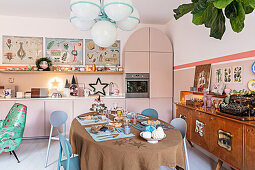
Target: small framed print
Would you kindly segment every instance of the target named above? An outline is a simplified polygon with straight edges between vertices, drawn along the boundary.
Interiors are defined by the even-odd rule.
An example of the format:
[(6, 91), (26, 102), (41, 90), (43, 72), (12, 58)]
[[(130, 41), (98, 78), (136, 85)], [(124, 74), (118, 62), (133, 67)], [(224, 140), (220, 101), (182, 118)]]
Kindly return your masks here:
[(235, 66), (233, 69), (233, 82), (236, 83), (242, 83), (242, 79), (243, 67), (241, 66)]
[(232, 83), (232, 68), (231, 67), (227, 67), (223, 69), (223, 76), (224, 74), (223, 78), (223, 82), (229, 84), (227, 83)]

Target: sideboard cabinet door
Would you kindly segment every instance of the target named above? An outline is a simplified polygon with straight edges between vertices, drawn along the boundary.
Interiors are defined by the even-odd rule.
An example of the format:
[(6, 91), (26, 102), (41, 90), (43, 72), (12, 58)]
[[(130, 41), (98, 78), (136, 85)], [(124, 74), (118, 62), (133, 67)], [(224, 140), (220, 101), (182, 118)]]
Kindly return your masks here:
[(192, 114), (191, 133), (190, 131), (191, 137), (190, 135), (192, 142), (193, 142), (198, 145), (207, 150), (209, 150), (210, 144), (210, 139), (211, 127), (209, 123), (209, 115), (206, 114), (202, 112), (198, 111), (193, 111)]
[(13, 106), (15, 102), (13, 101), (0, 101), (0, 120), (4, 120), (12, 107)]
[(210, 119), (211, 129), (211, 140), (210, 138), (211, 143), (211, 147), (209, 151), (222, 160), (226, 162), (230, 163), (231, 166), (238, 169), (242, 169), (243, 146), (243, 125), (230, 120), (224, 119), (218, 117), (212, 116), (210, 116), (209, 121)]
[(245, 163), (245, 168), (243, 169), (248, 170), (254, 170), (255, 166), (254, 156), (255, 154), (255, 128), (250, 126), (245, 126), (245, 146), (244, 144), (245, 148), (245, 157), (244, 161), (245, 159), (244, 165)]
[(178, 118), (182, 118), (186, 121), (187, 125), (187, 130), (186, 137), (189, 141), (191, 138), (190, 139), (191, 134), (190, 136), (191, 130), (191, 111), (193, 111), (192, 109), (190, 112), (190, 109), (185, 108), (187, 107), (184, 107), (177, 105), (176, 108), (176, 117)]

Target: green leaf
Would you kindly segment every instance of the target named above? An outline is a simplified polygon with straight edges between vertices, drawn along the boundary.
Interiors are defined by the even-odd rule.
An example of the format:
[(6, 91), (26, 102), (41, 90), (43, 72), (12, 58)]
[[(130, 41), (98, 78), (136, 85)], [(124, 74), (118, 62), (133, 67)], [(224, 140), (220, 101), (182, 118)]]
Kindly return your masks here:
[(219, 9), (222, 9), (227, 7), (233, 0), (215, 0), (214, 2), (214, 6)]
[(255, 10), (255, 0), (250, 0), (250, 6), (254, 8)]
[(218, 13), (218, 9), (216, 8), (212, 5), (211, 5), (206, 12), (204, 16), (205, 24), (204, 22), (205, 26), (205, 27), (210, 28), (211, 28), (215, 21), (217, 17)]
[(218, 9), (217, 12), (216, 16), (213, 20), (213, 24), (212, 22), (211, 25), (210, 37), (213, 37), (217, 39), (222, 39), (222, 37), (226, 29), (225, 24), (225, 17), (222, 10)]
[(232, 19), (230, 19), (230, 21), (233, 31), (237, 32), (238, 33), (242, 31), (244, 27), (245, 13), (245, 11), (241, 2), (237, 1), (236, 2), (235, 4), (238, 12), (238, 16), (236, 18)]
[(174, 16), (176, 20), (180, 18), (184, 15), (192, 11), (193, 9), (194, 11), (194, 3), (189, 3), (191, 4), (185, 4), (181, 5), (176, 9), (173, 10), (175, 14), (174, 15)]
[(201, 25), (205, 23), (208, 18), (211, 18), (209, 17), (208, 16), (208, 12), (212, 7), (213, 6), (212, 3), (208, 5), (206, 9), (198, 13), (194, 14), (193, 13), (193, 18), (192, 22), (196, 25)]
[(247, 5), (243, 4), (243, 9), (244, 7), (245, 14), (249, 14), (253, 12), (254, 10), (254, 8), (249, 5)]
[(234, 1), (228, 5), (225, 9), (225, 16), (229, 19), (233, 19), (237, 17), (238, 13), (235, 3), (235, 1)]
[(195, 6), (193, 12), (192, 10), (192, 14), (195, 14), (200, 12), (206, 9), (208, 5), (207, 0), (199, 0), (196, 4), (195, 2)]

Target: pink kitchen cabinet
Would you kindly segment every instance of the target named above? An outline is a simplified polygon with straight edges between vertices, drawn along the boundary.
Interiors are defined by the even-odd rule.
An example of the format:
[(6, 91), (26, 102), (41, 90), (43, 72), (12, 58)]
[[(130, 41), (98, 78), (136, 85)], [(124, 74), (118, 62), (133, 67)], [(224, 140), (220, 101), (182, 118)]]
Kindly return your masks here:
[(74, 109), (74, 113), (73, 118), (74, 118), (84, 113), (86, 113), (90, 112), (90, 109), (94, 100), (94, 97), (92, 100), (92, 98), (90, 99), (75, 100), (73, 101), (74, 103), (73, 102), (74, 106), (73, 104)]
[(12, 101), (2, 101), (1, 99), (0, 104), (0, 120), (4, 120), (7, 115), (9, 112), (11, 108), (14, 104), (16, 102)]
[(165, 98), (172, 97), (173, 75), (173, 54), (171, 53), (167, 53), (151, 52), (150, 55), (150, 97), (153, 98)]
[(128, 73), (149, 73), (149, 52), (124, 52), (125, 64), (125, 72)]
[(166, 35), (167, 34), (165, 34), (159, 30), (154, 28), (150, 28), (150, 51), (153, 52), (166, 52), (170, 53), (173, 52), (172, 47), (171, 41), (169, 39)]
[(172, 118), (172, 98), (153, 98), (151, 99), (150, 100), (150, 108), (152, 108), (158, 111), (159, 117), (159, 119), (163, 120), (169, 123)]
[(130, 112), (140, 113), (145, 109), (149, 108), (149, 102), (150, 102), (148, 98), (129, 98), (131, 99), (126, 99), (126, 109)]
[(19, 101), (16, 101), (16, 103), (20, 103), (25, 105), (27, 106), (27, 110), (26, 123), (23, 137), (40, 137), (45, 136), (45, 127), (44, 129), (45, 123), (44, 105), (44, 101), (40, 100), (36, 101), (37, 100), (31, 101), (33, 100), (25, 101), (27, 100), (23, 100)]
[[(66, 133), (69, 134), (69, 131), (72, 119), (73, 119), (73, 101), (71, 100), (63, 100), (59, 99), (61, 100), (46, 100), (45, 103), (45, 132), (46, 136), (49, 136), (50, 132), (51, 125), (50, 124), (50, 116), (52, 112), (57, 111), (63, 111), (67, 113), (68, 117), (67, 121), (66, 122)], [(57, 129), (55, 128), (54, 127), (53, 136), (57, 135)], [(63, 126), (59, 128), (58, 128), (62, 133), (63, 131)]]
[(124, 51), (134, 52), (135, 51), (149, 51), (149, 27), (145, 27), (147, 28), (142, 28), (133, 33), (129, 38), (125, 46)]

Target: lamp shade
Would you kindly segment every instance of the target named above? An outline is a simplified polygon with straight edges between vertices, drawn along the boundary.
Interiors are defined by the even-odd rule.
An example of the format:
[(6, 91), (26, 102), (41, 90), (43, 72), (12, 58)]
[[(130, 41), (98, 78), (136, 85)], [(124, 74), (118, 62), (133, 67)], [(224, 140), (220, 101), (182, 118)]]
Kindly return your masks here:
[(91, 29), (91, 28), (95, 23), (95, 21), (93, 20), (85, 20), (76, 16), (72, 13), (71, 13), (70, 17), (70, 21), (74, 27), (82, 31), (87, 31)]
[(115, 43), (115, 42), (117, 38), (117, 30), (115, 24), (114, 24), (109, 21), (101, 20), (103, 21), (99, 21), (95, 24), (94, 25), (91, 30), (91, 34), (92, 38), (95, 43), (96, 44), (101, 47), (108, 47)]
[(136, 9), (135, 7), (133, 12), (127, 19), (120, 21), (117, 22), (117, 26), (121, 29), (125, 31), (131, 31), (135, 29), (136, 27), (140, 22), (140, 16), (137, 10)]
[(87, 20), (92, 20), (96, 18), (100, 13), (101, 9), (100, 4), (100, 0), (85, 0), (87, 1), (81, 0), (71, 0), (70, 4), (70, 8), (71, 12), (73, 12), (77, 17), (86, 19)]
[(104, 0), (104, 2), (103, 7), (104, 11), (109, 18), (115, 21), (120, 21), (125, 19), (129, 16), (130, 16), (133, 11), (132, 2), (132, 0)]

